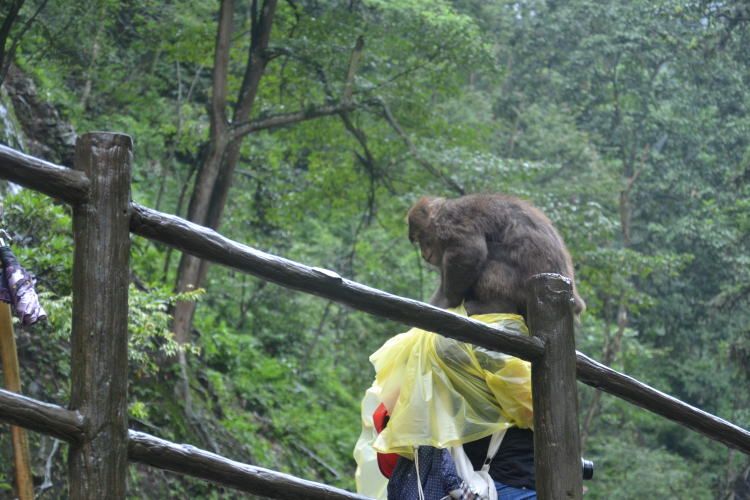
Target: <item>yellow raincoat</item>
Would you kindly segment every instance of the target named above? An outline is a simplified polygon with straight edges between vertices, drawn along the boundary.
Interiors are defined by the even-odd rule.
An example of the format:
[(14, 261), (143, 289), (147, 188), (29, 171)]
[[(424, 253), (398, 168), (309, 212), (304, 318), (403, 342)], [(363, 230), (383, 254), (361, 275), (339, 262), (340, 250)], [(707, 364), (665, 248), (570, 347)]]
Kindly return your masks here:
[[(530, 362), (414, 328), (387, 341), (370, 359), (376, 370), (376, 380), (363, 399), (362, 406), (363, 431), (353, 453), (358, 464), (356, 477), (358, 493), (375, 498), (385, 498), (387, 482), (378, 469), (375, 452), (397, 454), (412, 459), (414, 445), (427, 445), (444, 448), (474, 441), (509, 427), (532, 428), (533, 422), (530, 374)], [(510, 314), (472, 315), (475, 320), (526, 335), (528, 331), (521, 316)], [(391, 416), (387, 426), (379, 436), (374, 428), (372, 414), (382, 401)], [(467, 315), (462, 305), (450, 311), (460, 315)]]

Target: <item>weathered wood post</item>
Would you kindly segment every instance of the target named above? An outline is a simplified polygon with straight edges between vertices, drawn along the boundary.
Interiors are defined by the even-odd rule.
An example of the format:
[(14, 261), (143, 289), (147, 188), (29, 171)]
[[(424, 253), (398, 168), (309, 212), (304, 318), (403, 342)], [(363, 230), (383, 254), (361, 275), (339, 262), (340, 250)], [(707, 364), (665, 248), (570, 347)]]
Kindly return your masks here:
[(537, 497), (540, 500), (582, 500), (582, 469), (580, 453), (574, 329), (572, 284), (570, 280), (557, 274), (542, 274), (531, 277), (527, 283), (527, 309), (530, 334), (543, 341), (545, 347), (543, 356), (532, 364), (532, 394), (534, 414), (534, 439)]
[(126, 135), (102, 132), (94, 132), (77, 137), (74, 169), (84, 172), (90, 181), (90, 202), (73, 207), (74, 253), (73, 272), (71, 410), (78, 410), (84, 417), (84, 442), (79, 445), (71, 445), (68, 458), (71, 500), (125, 499), (128, 427), (127, 398), (128, 297), (130, 244), (129, 230), (131, 187), (132, 139)]

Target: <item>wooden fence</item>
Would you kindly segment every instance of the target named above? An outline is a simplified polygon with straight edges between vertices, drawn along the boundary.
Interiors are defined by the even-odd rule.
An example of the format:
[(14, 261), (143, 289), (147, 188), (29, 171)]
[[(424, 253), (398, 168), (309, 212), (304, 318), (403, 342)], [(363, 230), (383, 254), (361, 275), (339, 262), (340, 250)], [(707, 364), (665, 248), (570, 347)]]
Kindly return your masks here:
[(63, 168), (0, 145), (0, 177), (72, 205), (74, 240), (71, 400), (69, 410), (0, 389), (0, 421), (63, 440), (71, 444), (68, 461), (71, 500), (124, 499), (127, 461), (137, 462), (274, 499), (354, 500), (367, 498), (350, 492), (262, 468), (239, 463), (188, 445), (179, 445), (127, 428), (127, 302), (130, 252), (129, 232), (200, 258), (289, 288), (329, 299), (377, 316), (519, 357), (532, 363), (532, 380), (537, 497), (541, 500), (582, 498), (582, 488), (576, 379), (676, 422), (750, 456), (750, 432), (678, 400), (592, 360), (575, 350), (571, 282), (559, 275), (537, 275), (528, 282), (529, 337), (493, 327), (413, 300), (406, 299), (341, 278), (335, 272), (307, 266), (262, 252), (222, 237), (216, 232), (171, 215), (157, 212), (130, 201), (132, 142), (128, 135), (97, 132), (78, 137), (74, 169)]

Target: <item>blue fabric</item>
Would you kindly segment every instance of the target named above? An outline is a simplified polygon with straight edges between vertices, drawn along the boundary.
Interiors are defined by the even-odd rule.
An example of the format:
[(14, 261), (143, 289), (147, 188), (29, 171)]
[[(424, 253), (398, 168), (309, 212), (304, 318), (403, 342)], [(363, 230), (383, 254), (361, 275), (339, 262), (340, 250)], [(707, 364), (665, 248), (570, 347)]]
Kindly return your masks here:
[(536, 500), (536, 493), (534, 490), (514, 488), (495, 481), (495, 485), (498, 493), (498, 500)]
[[(450, 491), (461, 488), (462, 480), (457, 474), (454, 462), (447, 449), (439, 449), (428, 446), (420, 446), (418, 450), (419, 478), (421, 482), (425, 500), (439, 500), (445, 497)], [(388, 483), (387, 491), (389, 500), (419, 500), (415, 462), (400, 456)]]

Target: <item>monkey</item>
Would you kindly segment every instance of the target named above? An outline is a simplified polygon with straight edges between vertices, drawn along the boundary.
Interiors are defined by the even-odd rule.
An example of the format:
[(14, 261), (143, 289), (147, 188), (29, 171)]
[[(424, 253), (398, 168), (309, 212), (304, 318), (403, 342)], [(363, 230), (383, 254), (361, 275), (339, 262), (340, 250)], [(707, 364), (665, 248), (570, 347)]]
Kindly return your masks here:
[(467, 195), (456, 199), (428, 196), (422, 196), (409, 211), (407, 217), (409, 239), (413, 243), (419, 243), (423, 259), (440, 270), (440, 284), (429, 300), (430, 304), (441, 308), (456, 307), (463, 302), (468, 315), (495, 313), (519, 314), (526, 320), (526, 304), (525, 285), (528, 278), (539, 273), (558, 273), (573, 281), (574, 312), (577, 318), (586, 307), (575, 286), (573, 264), (565, 243), (549, 219), (529, 202), (511, 195), (498, 193)]

